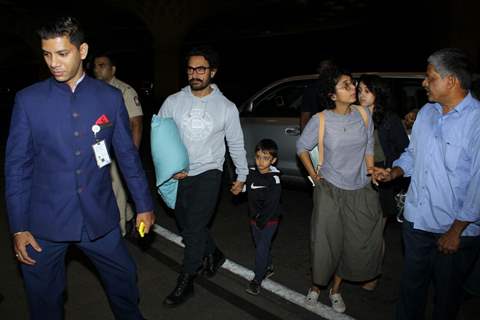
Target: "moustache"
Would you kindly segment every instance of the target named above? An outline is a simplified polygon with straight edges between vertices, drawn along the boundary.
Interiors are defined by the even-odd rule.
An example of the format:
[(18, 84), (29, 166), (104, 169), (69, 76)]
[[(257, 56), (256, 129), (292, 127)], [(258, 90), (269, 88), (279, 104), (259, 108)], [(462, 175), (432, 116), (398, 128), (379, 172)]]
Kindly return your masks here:
[(202, 80), (200, 79), (193, 78), (189, 80), (189, 83), (196, 82), (202, 82)]

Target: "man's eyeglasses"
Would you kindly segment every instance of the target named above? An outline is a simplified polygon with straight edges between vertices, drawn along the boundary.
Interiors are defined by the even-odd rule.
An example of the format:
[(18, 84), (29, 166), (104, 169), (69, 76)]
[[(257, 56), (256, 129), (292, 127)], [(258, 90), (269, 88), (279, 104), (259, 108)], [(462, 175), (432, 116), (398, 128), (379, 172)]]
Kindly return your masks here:
[(201, 75), (206, 73), (207, 69), (210, 69), (210, 67), (201, 66), (197, 67), (189, 67), (191, 66), (187, 67), (187, 74), (191, 75), (192, 74), (195, 72)]
[(339, 86), (335, 88), (338, 89), (343, 89), (347, 91), (353, 88), (353, 89), (356, 88), (357, 84), (357, 82), (356, 80), (352, 80), (350, 81), (345, 81)]

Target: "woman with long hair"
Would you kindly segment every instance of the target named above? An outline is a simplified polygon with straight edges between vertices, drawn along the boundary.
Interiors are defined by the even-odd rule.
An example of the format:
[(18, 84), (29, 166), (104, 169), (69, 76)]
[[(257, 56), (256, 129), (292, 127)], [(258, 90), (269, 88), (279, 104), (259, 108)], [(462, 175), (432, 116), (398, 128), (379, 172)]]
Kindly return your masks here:
[(374, 135), (375, 139), (374, 154), (374, 158), (375, 164), (384, 167), (391, 167), (393, 161), (397, 159), (408, 145), (409, 141), (408, 136), (400, 118), (391, 110), (390, 91), (385, 82), (379, 75), (363, 75), (359, 78), (358, 85), (358, 100), (361, 106), (368, 108), (372, 116), (374, 127)]
[[(358, 82), (358, 100), (361, 106), (368, 109), (372, 115), (374, 130), (374, 161), (376, 167), (386, 168), (390, 168), (395, 160), (399, 158), (402, 153), (408, 145), (409, 140), (401, 119), (391, 109), (390, 96), (390, 92), (384, 80), (377, 75), (366, 74), (361, 76)], [(385, 227), (388, 216), (396, 216), (397, 210), (395, 199), (395, 194), (403, 188), (409, 183), (398, 179), (378, 186), (378, 193), (383, 215), (383, 223)], [(377, 278), (363, 284), (362, 288), (370, 291), (375, 289), (377, 285)]]
[[(333, 275), (333, 280), (329, 295), (333, 309), (339, 312), (344, 312), (346, 307), (340, 292), (341, 285), (344, 279), (358, 282), (373, 279), (380, 274), (383, 248), (382, 234), (383, 228), (381, 208), (376, 191), (372, 188), (370, 174), (373, 167), (373, 124), (371, 116), (367, 109), (354, 105), (356, 98), (356, 86), (349, 72), (334, 67), (320, 74), (319, 99), (326, 111), (317, 114), (309, 121), (297, 143), (297, 153), (314, 184), (314, 205), (311, 224), (311, 246), (313, 286), (308, 291), (306, 302), (314, 305), (317, 301), (321, 287), (327, 287)], [(315, 169), (309, 152), (317, 146), (319, 150), (319, 166)]]

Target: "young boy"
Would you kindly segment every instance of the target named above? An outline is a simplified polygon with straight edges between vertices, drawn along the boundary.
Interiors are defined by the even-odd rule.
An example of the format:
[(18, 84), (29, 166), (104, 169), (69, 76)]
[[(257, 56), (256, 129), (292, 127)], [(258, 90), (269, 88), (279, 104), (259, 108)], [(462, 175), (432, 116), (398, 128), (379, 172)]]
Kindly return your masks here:
[(273, 275), (273, 268), (271, 255), (270, 251), (272, 239), (277, 229), (281, 213), (280, 202), (281, 193), (280, 172), (272, 165), (277, 161), (278, 153), (278, 149), (277, 145), (273, 140), (267, 139), (263, 139), (255, 146), (255, 154), (256, 168), (251, 168), (248, 175), (245, 188), (248, 195), (250, 225), (256, 248), (255, 260), (254, 277), (249, 284), (246, 290), (248, 294), (258, 295), (260, 291), (260, 286), (263, 279), (268, 278)]

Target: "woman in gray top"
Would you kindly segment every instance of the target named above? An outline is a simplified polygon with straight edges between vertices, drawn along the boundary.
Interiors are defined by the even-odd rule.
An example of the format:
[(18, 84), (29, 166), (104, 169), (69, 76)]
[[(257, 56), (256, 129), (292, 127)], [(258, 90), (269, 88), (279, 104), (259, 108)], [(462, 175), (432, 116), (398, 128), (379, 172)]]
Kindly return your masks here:
[[(346, 308), (340, 292), (340, 287), (343, 279), (354, 281), (363, 281), (375, 278), (380, 274), (382, 255), (382, 215), (377, 193), (372, 188), (369, 174), (373, 167), (373, 127), (371, 115), (365, 109), (352, 105), (356, 100), (356, 86), (349, 73), (338, 68), (332, 68), (320, 74), (319, 98), (326, 110), (313, 116), (306, 126), (297, 144), (297, 153), (315, 185), (314, 194), (314, 205), (311, 224), (311, 244), (313, 285), (307, 294), (306, 303), (316, 304), (321, 286), (326, 287), (333, 275), (333, 283), (328, 295), (336, 312), (344, 312)], [(314, 168), (309, 151), (319, 144), (320, 138), (324, 143), (318, 147), (324, 149), (323, 160), (319, 168)], [(324, 125), (320, 131), (320, 117), (324, 119)]]

